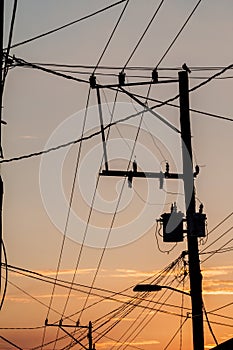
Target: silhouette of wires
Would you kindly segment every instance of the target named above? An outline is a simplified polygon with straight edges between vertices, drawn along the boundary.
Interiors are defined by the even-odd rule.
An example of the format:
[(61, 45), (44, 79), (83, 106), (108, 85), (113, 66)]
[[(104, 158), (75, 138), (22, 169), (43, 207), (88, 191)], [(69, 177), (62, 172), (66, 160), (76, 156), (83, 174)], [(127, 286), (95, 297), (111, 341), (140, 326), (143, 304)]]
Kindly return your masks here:
[(167, 55), (171, 48), (172, 48), (176, 41), (179, 37), (193, 15), (200, 4), (202, 0), (199, 0), (192, 11), (183, 25), (180, 30), (175, 37), (172, 42), (167, 49), (159, 61), (156, 66), (156, 70), (158, 67), (162, 62)]
[(43, 33), (33, 37), (17, 43), (12, 45), (10, 48), (15, 48), (26, 44), (44, 37), (52, 34), (66, 28), (84, 20), (88, 19), (96, 15), (112, 8), (126, 1), (127, 0), (120, 0), (122, 1), (118, 1), (110, 5), (103, 8), (92, 13), (82, 17), (76, 20), (70, 22), (64, 25), (58, 27), (49, 31)]
[(152, 17), (144, 31), (137, 43), (135, 47), (127, 60), (122, 70), (123, 71), (124, 71), (126, 67), (129, 63), (136, 51), (143, 39), (150, 27), (159, 11), (164, 2), (164, 0), (162, 0), (159, 4), (154, 13)]
[(130, 0), (127, 0), (125, 6), (124, 6), (120, 15), (108, 40), (99, 58), (92, 74), (94, 75), (94, 74), (98, 67), (108, 47), (111, 41), (118, 26), (128, 5), (129, 1)]

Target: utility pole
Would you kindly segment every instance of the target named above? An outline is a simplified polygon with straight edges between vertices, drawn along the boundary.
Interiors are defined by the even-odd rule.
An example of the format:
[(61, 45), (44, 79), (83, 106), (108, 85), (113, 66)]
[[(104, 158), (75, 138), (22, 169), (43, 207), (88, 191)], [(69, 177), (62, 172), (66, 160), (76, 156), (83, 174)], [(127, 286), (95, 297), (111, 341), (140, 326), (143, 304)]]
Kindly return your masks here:
[[(95, 350), (95, 343), (93, 347), (92, 327), (92, 322), (90, 321), (88, 325), (89, 326), (81, 326), (79, 322), (79, 321), (74, 325), (67, 324), (63, 324), (63, 320), (62, 319), (57, 323), (59, 324), (51, 323), (53, 324), (48, 323), (48, 319), (46, 319), (45, 322), (45, 326), (56, 327), (58, 327), (72, 339), (75, 343), (80, 345), (84, 350)], [(87, 335), (88, 341), (88, 347), (82, 344), (82, 342), (77, 339), (65, 329), (67, 328), (78, 328), (87, 329), (88, 331)]]
[[(119, 80), (118, 84), (102, 85), (97, 85), (95, 76), (90, 76), (90, 87), (97, 90), (97, 97), (99, 108), (100, 120), (105, 162), (105, 169), (99, 174), (103, 176), (113, 176), (126, 177), (132, 186), (132, 181), (134, 177), (141, 178), (158, 178), (160, 183), (160, 188), (163, 188), (164, 179), (183, 179), (184, 185), (186, 216), (186, 220), (183, 219), (183, 214), (177, 211), (176, 203), (171, 208), (171, 213), (164, 213), (159, 220), (163, 225), (163, 238), (164, 242), (178, 242), (183, 241), (184, 233), (187, 232), (187, 239), (189, 262), (190, 292), (192, 307), (193, 350), (204, 350), (204, 338), (202, 300), (202, 277), (200, 267), (198, 244), (198, 237), (205, 237), (205, 224), (206, 216), (202, 213), (203, 207), (201, 203), (198, 214), (196, 212), (194, 182), (194, 178), (199, 174), (199, 168), (197, 165), (194, 173), (193, 168), (191, 134), (189, 106), (189, 95), (188, 70), (183, 66), (184, 70), (179, 72), (179, 80), (159, 81), (157, 75), (155, 80), (152, 73), (152, 82), (125, 83), (121, 73), (119, 75)], [(168, 163), (166, 163), (166, 170), (164, 173), (160, 172), (145, 172), (137, 171), (137, 169), (123, 171), (115, 170), (110, 170), (107, 163), (107, 155), (104, 132), (99, 88), (111, 88), (118, 87), (148, 111), (157, 117), (164, 123), (175, 131), (181, 133), (182, 147), (183, 169), (182, 174), (170, 173)], [(181, 131), (178, 130), (161, 116), (157, 116), (154, 111), (140, 101), (140, 100), (123, 88), (127, 86), (136, 86), (152, 84), (170, 83), (179, 82), (180, 110), (180, 119)], [(187, 230), (183, 230), (183, 222), (187, 221)]]
[[(0, 50), (1, 74), (1, 85), (0, 90), (1, 88), (0, 95), (0, 157), (2, 157), (2, 143), (1, 141), (2, 137), (2, 133), (1, 129), (2, 125), (2, 110), (3, 90), (3, 59), (4, 61), (3, 52), (3, 41), (4, 21), (4, 0), (0, 0)], [(3, 241), (2, 232), (2, 209), (3, 189), (3, 184), (2, 179), (0, 173), (0, 292), (1, 292), (2, 266), (1, 268), (2, 258), (2, 245)]]
[(202, 277), (200, 267), (198, 244), (198, 232), (195, 232), (194, 217), (196, 211), (195, 206), (195, 196), (193, 172), (192, 150), (191, 139), (190, 117), (189, 110), (189, 96), (188, 73), (187, 71), (179, 71), (179, 78), (180, 108), (180, 120), (182, 144), (183, 164), (183, 176), (186, 208), (187, 230), (188, 253), (189, 259), (190, 290), (192, 305), (192, 317), (193, 339), (193, 350), (204, 350), (204, 336), (203, 321), (202, 298)]

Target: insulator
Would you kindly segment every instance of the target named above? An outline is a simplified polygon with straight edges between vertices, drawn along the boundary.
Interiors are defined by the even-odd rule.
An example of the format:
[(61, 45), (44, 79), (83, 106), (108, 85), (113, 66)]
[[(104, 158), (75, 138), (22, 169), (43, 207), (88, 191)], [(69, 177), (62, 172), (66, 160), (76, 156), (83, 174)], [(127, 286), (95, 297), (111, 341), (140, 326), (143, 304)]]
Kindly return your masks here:
[(91, 88), (95, 88), (96, 86), (96, 76), (95, 76), (92, 74), (89, 79), (90, 85)]
[(199, 174), (200, 170), (199, 166), (197, 164), (195, 167), (194, 177), (195, 177)]
[(164, 176), (162, 172), (160, 172), (159, 183), (159, 189), (163, 189), (164, 180)]
[(122, 71), (121, 71), (118, 76), (118, 81), (120, 86), (124, 85), (125, 83), (125, 78), (126, 74)]
[(137, 163), (135, 159), (133, 162), (133, 172), (137, 172)]
[(166, 177), (169, 173), (169, 164), (170, 163), (166, 162), (166, 168), (165, 175)]
[(200, 214), (203, 213), (203, 209), (204, 207), (202, 203), (201, 203), (199, 207), (199, 212)]
[(156, 68), (152, 71), (152, 79), (154, 83), (157, 83), (158, 81), (158, 72)]
[(132, 171), (129, 171), (128, 174), (128, 187), (131, 188), (132, 188), (132, 182), (133, 178)]

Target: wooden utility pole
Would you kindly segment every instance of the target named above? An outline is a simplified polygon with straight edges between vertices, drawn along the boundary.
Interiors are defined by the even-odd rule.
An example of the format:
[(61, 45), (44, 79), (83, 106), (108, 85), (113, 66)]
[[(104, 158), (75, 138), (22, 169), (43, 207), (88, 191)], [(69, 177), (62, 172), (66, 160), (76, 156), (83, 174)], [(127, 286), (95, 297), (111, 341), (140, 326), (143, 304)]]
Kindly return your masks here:
[(188, 252), (189, 260), (190, 290), (192, 305), (192, 317), (193, 339), (193, 350), (204, 350), (204, 336), (203, 321), (202, 298), (202, 277), (200, 267), (198, 244), (198, 232), (195, 232), (194, 217), (195, 211), (195, 196), (193, 172), (192, 150), (191, 139), (190, 117), (189, 110), (189, 96), (188, 75), (187, 71), (179, 71), (179, 78), (180, 108), (180, 119), (182, 144), (183, 166), (183, 174), (185, 198), (186, 209), (187, 229)]
[[(4, 0), (0, 0), (0, 49), (1, 55), (0, 53), (1, 69), (1, 77), (0, 106), (0, 157), (2, 157), (2, 141), (1, 143), (2, 135), (1, 129), (2, 123), (2, 110), (3, 90), (3, 59), (4, 61), (3, 52), (3, 41), (4, 21)], [(3, 189), (3, 184), (2, 179), (0, 173), (0, 293), (1, 291), (1, 278), (2, 272), (1, 274), (2, 267), (1, 269), (2, 257), (2, 209)]]
[[(162, 184), (164, 179), (183, 179), (184, 185), (185, 202), (186, 212), (187, 230), (183, 230), (183, 220), (175, 210), (170, 213), (161, 214), (162, 219), (157, 220), (163, 223), (164, 233), (164, 242), (177, 242), (183, 240), (183, 233), (187, 231), (187, 239), (189, 262), (190, 288), (190, 293), (192, 305), (193, 350), (204, 350), (204, 339), (202, 297), (202, 277), (200, 267), (198, 244), (198, 237), (205, 237), (205, 214), (202, 214), (202, 204), (198, 213), (196, 213), (195, 202), (194, 177), (199, 173), (198, 166), (194, 174), (193, 170), (192, 151), (189, 106), (189, 98), (188, 69), (179, 72), (180, 117), (182, 146), (183, 172), (182, 174), (169, 173), (169, 164), (167, 163), (165, 173), (143, 172), (128, 170), (124, 171), (114, 170), (109, 170), (107, 165), (100, 175), (105, 176), (114, 176), (129, 177), (131, 184), (134, 177), (149, 178), (158, 178)], [(147, 110), (154, 114), (153, 110), (136, 98), (130, 93), (122, 88), (122, 83), (119, 78), (119, 85), (97, 85), (95, 77), (93, 75), (90, 79), (91, 87), (97, 90), (98, 105), (100, 103), (99, 88), (118, 87)], [(105, 158), (105, 165), (107, 164), (107, 160), (102, 113), (100, 109), (100, 119)], [(169, 233), (167, 230), (168, 222), (173, 215), (174, 218), (178, 216), (177, 227), (172, 228)], [(149, 82), (137, 83), (124, 83), (123, 86), (137, 86), (149, 84)], [(177, 129), (161, 117), (159, 119), (174, 130), (178, 131)], [(178, 81), (164, 81), (160, 82), (156, 79), (151, 83), (155, 84), (176, 82)]]

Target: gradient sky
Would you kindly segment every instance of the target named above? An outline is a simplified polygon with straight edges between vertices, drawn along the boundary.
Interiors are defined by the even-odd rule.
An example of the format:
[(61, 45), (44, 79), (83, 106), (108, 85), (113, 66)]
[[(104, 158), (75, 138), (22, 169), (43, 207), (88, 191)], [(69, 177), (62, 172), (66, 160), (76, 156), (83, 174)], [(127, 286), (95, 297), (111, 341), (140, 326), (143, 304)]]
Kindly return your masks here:
[[(58, 151), (45, 156), (2, 164), (1, 171), (4, 183), (3, 232), (9, 264), (39, 272), (54, 277), (60, 253), (67, 212), (60, 203), (55, 181), (61, 182), (61, 192), (68, 202), (73, 180), (78, 144), (67, 151)], [(4, 92), (3, 118), (8, 124), (3, 126), (3, 151), (6, 159), (38, 151), (80, 137), (89, 86), (57, 77), (32, 69), (19, 67), (9, 71)], [(94, 286), (114, 291), (120, 291), (158, 273), (180, 255), (186, 248), (186, 240), (175, 247), (169, 254), (159, 251), (155, 237), (155, 221), (163, 212), (168, 211), (172, 202), (177, 201), (182, 211), (183, 195), (168, 195), (159, 189), (157, 180), (138, 180), (133, 182), (133, 189), (124, 186), (122, 203), (118, 212), (110, 241), (115, 247), (106, 249)], [(196, 182), (197, 204), (203, 201), (209, 232), (232, 211), (232, 123), (193, 112), (191, 116), (194, 163), (200, 165), (201, 172)], [(232, 64), (233, 50), (231, 41), (233, 4), (231, 0), (203, 0), (190, 21), (159, 67), (180, 68), (185, 61), (189, 67), (224, 67)], [(56, 33), (10, 50), (12, 54), (33, 63), (57, 63), (95, 66), (124, 5), (123, 4)], [(7, 295), (0, 317), (1, 335), (25, 349), (41, 345), (43, 330), (15, 330), (6, 328), (43, 326), (52, 289), (51, 285), (10, 273)], [(79, 243), (83, 236), (102, 155), (101, 140), (99, 136), (83, 143), (72, 209), (67, 235), (63, 251), (59, 277), (71, 281), (80, 249)], [(113, 1), (66, 0), (19, 0), (13, 39), (15, 43), (69, 22), (113, 3)], [(87, 233), (87, 244), (83, 247), (76, 283), (91, 285), (103, 250), (97, 247), (110, 225), (123, 180), (119, 179), (100, 178), (97, 200)], [(198, 1), (165, 0), (155, 20), (128, 65), (155, 67)], [(154, 310), (148, 310), (135, 321), (141, 310), (136, 309), (96, 344), (96, 349), (108, 349), (113, 345), (119, 347), (123, 344), (143, 349), (164, 349), (180, 325), (180, 317), (163, 313), (157, 314), (134, 340), (124, 338), (116, 345), (112, 339), (119, 339), (128, 327), (139, 329), (145, 315), (153, 317)], [(164, 171), (164, 160), (168, 158), (172, 171), (180, 171), (180, 139), (147, 112), (134, 154), (141, 169), (147, 171)], [(100, 64), (106, 66), (123, 67), (160, 1), (130, 0), (124, 15)], [(202, 264), (204, 299), (207, 312), (232, 302), (233, 291), (232, 251), (214, 255)], [(219, 78), (190, 94), (191, 108), (232, 118), (232, 74), (230, 70)], [(111, 168), (126, 169), (139, 119), (135, 118), (132, 122), (111, 129), (111, 136), (108, 149)], [(232, 315), (232, 305), (216, 312), (221, 316), (209, 315), (215, 335), (220, 342), (232, 337), (233, 329)], [(232, 226), (233, 215), (209, 235), (208, 242), (200, 241), (200, 250), (214, 251), (229, 241), (233, 235), (231, 230), (215, 243), (207, 247)], [(81, 322), (84, 325), (106, 314), (121, 304), (108, 300), (82, 313)], [(66, 290), (57, 286), (52, 306), (48, 322), (57, 322), (59, 318), (56, 312), (62, 312), (67, 294)], [(121, 118), (141, 108), (121, 93), (118, 97), (115, 119)], [(91, 90), (86, 133), (99, 130), (95, 91)], [(152, 88), (150, 96), (160, 101), (176, 95), (178, 84)], [(65, 315), (70, 315), (81, 309), (86, 297), (82, 292), (73, 291)], [(157, 111), (179, 129), (179, 109), (163, 106)], [(190, 76), (190, 87), (194, 86), (216, 72), (194, 70)], [(191, 347), (191, 320), (187, 319), (183, 329), (183, 349)], [(13, 2), (8, 0), (5, 5), (5, 47), (7, 42)], [(205, 345), (208, 350), (214, 346), (214, 341), (205, 323)], [(168, 191), (183, 193), (182, 182), (166, 185)], [(101, 98), (111, 107), (115, 94), (107, 91)], [(99, 83), (116, 82), (116, 77), (98, 75)], [(181, 295), (174, 294), (167, 302), (181, 306)], [(46, 331), (46, 341), (53, 340), (56, 330), (52, 327)], [(161, 76), (177, 77), (177, 71), (158, 71)], [(181, 340), (178, 334), (169, 348), (178, 349)], [(146, 88), (131, 88), (131, 92), (146, 95)], [(106, 105), (104, 111), (104, 124), (108, 123), (110, 117)], [(164, 244), (159, 236), (160, 249), (167, 250), (172, 246)], [(10, 345), (1, 340), (0, 349), (13, 349)], [(165, 306), (165, 310), (180, 313), (180, 309)], [(88, 303), (99, 301), (99, 296), (91, 296)], [(46, 197), (51, 203), (50, 213), (46, 209)], [(69, 343), (56, 343), (56, 349), (60, 349)], [(185, 297), (184, 306), (190, 309), (190, 301)], [(76, 74), (79, 78), (88, 80), (89, 75)], [(145, 71), (144, 75), (150, 79), (150, 71)], [(201, 261), (209, 256), (202, 254)], [(175, 277), (173, 271), (168, 281)], [(51, 210), (56, 220), (51, 219)], [(187, 280), (184, 289), (189, 289)], [(233, 246), (230, 241), (226, 247)], [(129, 81), (138, 79), (129, 77)]]

